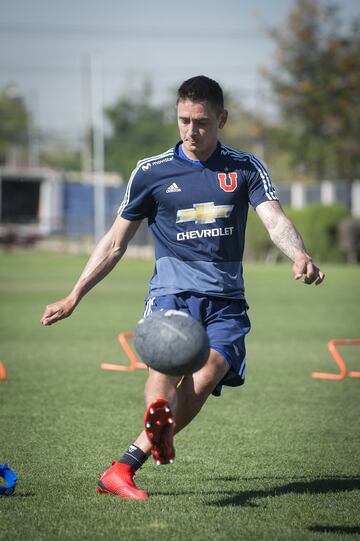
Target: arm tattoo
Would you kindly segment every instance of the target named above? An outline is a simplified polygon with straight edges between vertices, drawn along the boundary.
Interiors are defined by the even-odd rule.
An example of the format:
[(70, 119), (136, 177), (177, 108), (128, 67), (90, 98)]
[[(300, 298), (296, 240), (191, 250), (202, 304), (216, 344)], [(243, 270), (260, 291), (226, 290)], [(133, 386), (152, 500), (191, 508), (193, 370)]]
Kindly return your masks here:
[(297, 255), (301, 254), (306, 255), (306, 251), (303, 240), (299, 233), (294, 226), (288, 219), (279, 221), (278, 226), (274, 230), (271, 236), (272, 240), (277, 247), (286, 255), (292, 260), (294, 261)]
[(302, 237), (290, 220), (287, 218), (278, 202), (269, 202), (264, 204), (259, 208), (258, 213), (269, 233), (271, 239), (278, 248), (293, 261), (300, 255), (308, 256)]

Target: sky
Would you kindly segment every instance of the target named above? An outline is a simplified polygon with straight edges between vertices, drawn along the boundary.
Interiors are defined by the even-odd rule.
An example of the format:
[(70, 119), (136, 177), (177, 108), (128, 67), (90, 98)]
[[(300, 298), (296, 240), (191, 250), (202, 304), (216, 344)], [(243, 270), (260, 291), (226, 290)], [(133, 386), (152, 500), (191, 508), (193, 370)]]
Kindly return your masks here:
[[(177, 2), (170, 0), (132, 0), (60, 0), (0, 0), (0, 89), (10, 83), (14, 85), (14, 91), (24, 97), (32, 113), (35, 127), (68, 143), (78, 141), (87, 115), (89, 81), (87, 67), (90, 56), (96, 69), (94, 73), (94, 90), (105, 106), (110, 106), (122, 95), (131, 95), (140, 89), (146, 80), (151, 81), (154, 101), (158, 103), (175, 99), (175, 90), (184, 79), (201, 73), (215, 79), (250, 110), (256, 109), (270, 115), (273, 109), (267, 84), (260, 72), (261, 67), (271, 68), (274, 64), (274, 45), (267, 33), (268, 29), (284, 24), (294, 0), (184, 0)], [(360, 14), (360, 0), (336, 0), (345, 24)], [(103, 66), (103, 92), (99, 86), (101, 66)]]

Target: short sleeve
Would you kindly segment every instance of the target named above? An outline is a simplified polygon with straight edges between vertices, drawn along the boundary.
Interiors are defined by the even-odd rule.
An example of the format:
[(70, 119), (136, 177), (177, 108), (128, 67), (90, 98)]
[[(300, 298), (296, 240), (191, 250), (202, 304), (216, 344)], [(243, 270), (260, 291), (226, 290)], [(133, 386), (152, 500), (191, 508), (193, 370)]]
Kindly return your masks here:
[(138, 163), (132, 174), (128, 183), (124, 198), (118, 210), (118, 216), (120, 216), (131, 221), (144, 219), (148, 217), (152, 214), (154, 206), (154, 201), (151, 192), (151, 172), (143, 170)]
[(254, 209), (261, 203), (268, 201), (277, 201), (278, 199), (274, 186), (272, 184), (269, 173), (263, 163), (254, 156), (252, 154), (249, 158), (249, 167), (247, 171), (248, 191), (248, 197), (250, 203)]

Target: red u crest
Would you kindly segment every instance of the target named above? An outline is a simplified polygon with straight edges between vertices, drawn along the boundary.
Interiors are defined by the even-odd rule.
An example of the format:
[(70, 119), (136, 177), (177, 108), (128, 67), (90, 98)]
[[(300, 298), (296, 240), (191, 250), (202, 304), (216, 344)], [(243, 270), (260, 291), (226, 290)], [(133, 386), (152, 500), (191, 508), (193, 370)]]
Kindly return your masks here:
[(227, 175), (226, 173), (218, 173), (218, 178), (220, 185), (220, 186), (224, 191), (229, 192), (233, 192), (237, 187), (237, 174), (236, 172), (232, 172)]

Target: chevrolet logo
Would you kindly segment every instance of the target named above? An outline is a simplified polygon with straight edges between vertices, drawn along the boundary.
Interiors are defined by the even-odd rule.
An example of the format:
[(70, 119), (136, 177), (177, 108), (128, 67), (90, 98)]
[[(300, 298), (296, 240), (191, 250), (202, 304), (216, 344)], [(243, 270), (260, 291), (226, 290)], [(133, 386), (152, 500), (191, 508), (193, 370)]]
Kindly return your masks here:
[(216, 205), (212, 202), (193, 204), (193, 208), (181, 209), (177, 211), (177, 218), (176, 223), (182, 223), (194, 221), (197, 224), (208, 224), (213, 223), (219, 218), (228, 218), (234, 206), (235, 205)]

